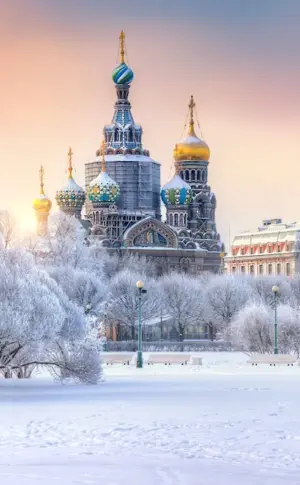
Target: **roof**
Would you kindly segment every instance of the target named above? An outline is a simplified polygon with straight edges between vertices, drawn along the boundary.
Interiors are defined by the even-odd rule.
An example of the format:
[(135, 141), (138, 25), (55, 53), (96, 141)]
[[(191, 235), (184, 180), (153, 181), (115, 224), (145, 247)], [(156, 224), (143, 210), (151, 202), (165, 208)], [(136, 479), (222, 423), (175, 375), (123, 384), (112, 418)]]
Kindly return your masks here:
[(241, 232), (241, 233), (235, 236), (232, 245), (232, 247), (251, 245), (256, 245), (270, 243), (275, 243), (288, 241), (292, 242), (300, 240), (300, 222), (289, 223), (280, 223), (267, 225), (259, 227), (257, 230)]

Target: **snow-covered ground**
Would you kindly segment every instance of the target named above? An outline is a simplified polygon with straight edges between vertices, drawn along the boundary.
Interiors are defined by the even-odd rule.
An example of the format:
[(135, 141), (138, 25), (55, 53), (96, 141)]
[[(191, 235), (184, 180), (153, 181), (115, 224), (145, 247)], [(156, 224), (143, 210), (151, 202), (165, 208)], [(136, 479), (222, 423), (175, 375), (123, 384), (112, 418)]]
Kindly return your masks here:
[(300, 367), (251, 367), (246, 363), (247, 357), (241, 354), (203, 353), (204, 365), (201, 369), (181, 367), (146, 367), (142, 370), (120, 366), (105, 369), (105, 381), (97, 386), (60, 385), (40, 377), (29, 381), (0, 381), (0, 485), (70, 484), (127, 485), (295, 485), (300, 482), (300, 414), (299, 410), (300, 386)]

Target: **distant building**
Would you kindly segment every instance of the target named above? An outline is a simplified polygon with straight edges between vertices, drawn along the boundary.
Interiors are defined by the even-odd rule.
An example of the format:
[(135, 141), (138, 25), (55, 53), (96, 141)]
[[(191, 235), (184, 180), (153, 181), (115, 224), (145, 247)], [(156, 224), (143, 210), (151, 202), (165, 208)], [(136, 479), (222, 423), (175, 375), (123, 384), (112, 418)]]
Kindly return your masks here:
[(269, 275), (284, 275), (290, 277), (300, 272), (300, 223), (283, 223), (281, 219), (269, 219), (263, 221), (262, 225), (256, 230), (243, 232), (234, 237), (230, 252), (225, 258), (225, 269), (228, 274), (249, 274), (254, 276)]

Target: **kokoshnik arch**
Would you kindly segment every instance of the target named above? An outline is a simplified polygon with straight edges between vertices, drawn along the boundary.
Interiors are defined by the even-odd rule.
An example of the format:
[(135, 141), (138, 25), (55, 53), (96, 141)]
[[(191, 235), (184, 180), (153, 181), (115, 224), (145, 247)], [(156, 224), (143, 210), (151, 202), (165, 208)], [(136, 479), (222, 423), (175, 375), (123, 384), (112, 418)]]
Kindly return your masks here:
[[(224, 254), (224, 246), (217, 231), (215, 220), (216, 198), (208, 184), (209, 146), (195, 134), (195, 103), (192, 95), (189, 104), (189, 124), (187, 136), (174, 147), (174, 175), (169, 182), (161, 188), (160, 181), (160, 164), (150, 157), (150, 152), (142, 144), (143, 133), (142, 126), (134, 122), (129, 99), (129, 91), (135, 74), (125, 61), (125, 35), (123, 30), (120, 35), (120, 62), (113, 71), (112, 78), (116, 88), (117, 99), (114, 105), (114, 113), (111, 123), (104, 126), (103, 133), (103, 140), (94, 160), (85, 164), (85, 191), (73, 180), (72, 149), (68, 154), (69, 159), (68, 178), (66, 185), (56, 193), (56, 200), (60, 210), (79, 219), (87, 230), (90, 243), (96, 240), (104, 247), (121, 254), (132, 253), (145, 256), (153, 261), (159, 274), (172, 270), (183, 271), (195, 274), (204, 271), (220, 271)], [(43, 237), (47, 232), (47, 221), (51, 208), (51, 202), (44, 193), (43, 168), (40, 196), (33, 202), (37, 217), (38, 234)], [(167, 221), (161, 222), (161, 199), (166, 207)], [(82, 219), (83, 207), (85, 214)]]

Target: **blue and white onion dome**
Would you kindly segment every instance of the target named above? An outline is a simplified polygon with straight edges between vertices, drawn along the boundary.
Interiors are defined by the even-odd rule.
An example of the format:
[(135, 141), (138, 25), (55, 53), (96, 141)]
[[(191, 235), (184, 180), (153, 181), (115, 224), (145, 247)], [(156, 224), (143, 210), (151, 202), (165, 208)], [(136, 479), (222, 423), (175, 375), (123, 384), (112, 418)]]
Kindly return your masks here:
[(116, 202), (120, 194), (120, 187), (105, 171), (101, 171), (100, 173), (90, 184), (88, 192), (88, 197), (92, 203), (102, 203), (100, 202), (112, 203)]
[(121, 62), (113, 71), (112, 74), (112, 78), (114, 82), (116, 85), (125, 84), (130, 84), (134, 78), (134, 74), (132, 70), (125, 62)]
[(73, 152), (70, 146), (68, 154), (69, 159), (68, 174), (68, 179), (66, 184), (61, 189), (56, 192), (56, 196), (55, 198), (58, 205), (61, 209), (68, 208), (76, 208), (80, 209), (83, 207), (85, 200), (85, 192), (74, 180), (72, 174), (73, 170), (72, 161)]
[(162, 187), (161, 193), (161, 197), (163, 202), (166, 206), (171, 205), (187, 205), (192, 202), (193, 194), (191, 187), (181, 178), (179, 174), (175, 174), (171, 180)]

